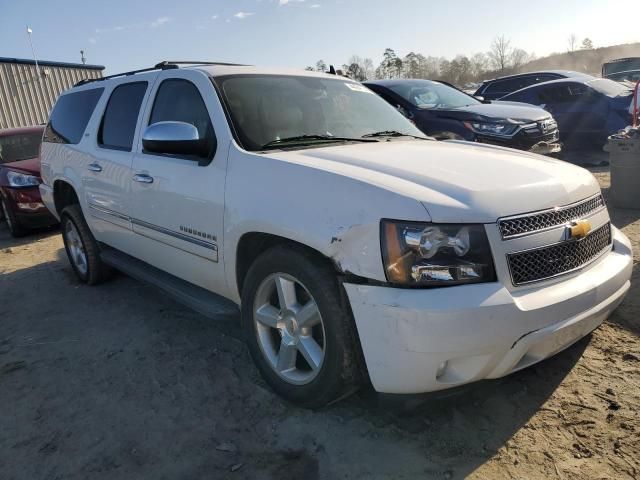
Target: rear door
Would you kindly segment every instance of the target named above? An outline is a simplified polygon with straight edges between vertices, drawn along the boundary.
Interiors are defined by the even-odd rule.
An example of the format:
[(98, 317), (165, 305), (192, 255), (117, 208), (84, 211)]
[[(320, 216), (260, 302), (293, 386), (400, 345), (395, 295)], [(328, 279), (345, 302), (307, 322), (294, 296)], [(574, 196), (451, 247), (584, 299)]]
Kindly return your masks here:
[(161, 72), (154, 87), (142, 121), (142, 130), (154, 123), (168, 121), (186, 122), (196, 126), (200, 138), (217, 139), (217, 147), (209, 158), (195, 158), (173, 154), (146, 153), (138, 140), (138, 152), (134, 158), (132, 171), (128, 179), (131, 189), (132, 212), (131, 217), (133, 231), (137, 234), (135, 256), (154, 266), (204, 288), (217, 292), (226, 290), (222, 261), (220, 255), (223, 232), (224, 190), (230, 134), (222, 108), (210, 78), (202, 71), (187, 69), (176, 69)]
[(127, 80), (114, 81), (98, 108), (100, 112), (92, 128), (92, 139), (87, 148), (88, 159), (83, 172), (83, 182), (87, 203), (89, 218), (100, 240), (116, 248), (128, 252), (131, 234), (130, 212), (131, 172), (134, 142), (139, 133), (139, 117), (156, 74), (137, 76), (135, 81)]

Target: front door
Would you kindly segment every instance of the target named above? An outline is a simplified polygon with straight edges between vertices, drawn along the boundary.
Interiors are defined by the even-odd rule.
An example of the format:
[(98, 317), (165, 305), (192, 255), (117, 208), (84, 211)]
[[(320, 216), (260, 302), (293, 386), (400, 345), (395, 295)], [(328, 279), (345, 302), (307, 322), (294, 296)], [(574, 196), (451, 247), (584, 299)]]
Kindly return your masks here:
[(137, 239), (136, 256), (161, 269), (197, 285), (218, 293), (224, 293), (226, 289), (223, 263), (221, 258), (223, 229), (224, 195), (229, 133), (221, 105), (210, 80), (203, 72), (185, 69), (161, 72), (155, 84), (142, 124), (142, 132), (149, 125), (159, 122), (170, 121), (186, 122), (195, 126), (200, 138), (217, 139), (217, 147), (205, 158), (146, 152), (141, 145), (133, 161), (131, 181), (132, 227)]

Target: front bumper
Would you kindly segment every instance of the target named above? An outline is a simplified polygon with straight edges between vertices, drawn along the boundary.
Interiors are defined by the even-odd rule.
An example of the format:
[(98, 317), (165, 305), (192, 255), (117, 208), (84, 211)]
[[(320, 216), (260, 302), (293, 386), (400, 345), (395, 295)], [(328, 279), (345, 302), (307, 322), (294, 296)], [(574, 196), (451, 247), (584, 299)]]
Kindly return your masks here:
[(550, 284), (541, 282), (539, 287), (510, 291), (499, 283), (492, 283), (433, 289), (406, 289), (354, 284), (345, 284), (353, 312), (372, 384), (378, 392), (407, 394), (440, 390), (487, 378), (498, 378), (538, 362), (568, 347), (599, 326), (620, 303), (629, 289), (632, 269), (632, 254), (629, 240), (618, 230), (613, 228), (613, 250), (583, 270), (568, 276), (563, 282)]

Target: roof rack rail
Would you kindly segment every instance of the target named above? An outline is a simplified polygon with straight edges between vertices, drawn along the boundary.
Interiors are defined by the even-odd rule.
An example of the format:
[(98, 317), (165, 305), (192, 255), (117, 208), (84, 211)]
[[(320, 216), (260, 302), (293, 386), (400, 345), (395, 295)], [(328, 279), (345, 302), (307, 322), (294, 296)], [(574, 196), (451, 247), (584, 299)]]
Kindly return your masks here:
[(177, 69), (181, 65), (207, 65), (230, 66), (246, 66), (248, 65), (240, 64), (219, 62), (199, 61), (162, 61), (152, 67), (114, 74), (94, 79), (84, 79), (76, 83), (74, 86), (79, 86), (94, 82), (101, 81), (108, 79), (137, 74), (157, 70)]
[(84, 79), (76, 83), (74, 86), (79, 86), (94, 82), (96, 82), (119, 77), (132, 75), (156, 70), (161, 69), (173, 69), (180, 68), (176, 65), (170, 64), (165, 64), (162, 62), (153, 67), (124, 72), (93, 79)]
[(174, 65), (178, 66), (179, 65), (197, 65), (230, 66), (250, 66), (246, 64), (229, 63), (223, 62), (199, 61), (186, 61), (180, 60), (182, 61), (164, 61), (157, 64), (156, 67), (161, 68), (161, 66)]

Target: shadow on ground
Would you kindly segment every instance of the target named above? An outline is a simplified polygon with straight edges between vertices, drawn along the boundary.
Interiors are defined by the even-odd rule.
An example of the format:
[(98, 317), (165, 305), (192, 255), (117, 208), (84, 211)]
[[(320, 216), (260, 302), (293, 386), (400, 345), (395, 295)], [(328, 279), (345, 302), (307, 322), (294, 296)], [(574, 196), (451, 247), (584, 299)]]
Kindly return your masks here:
[[(96, 288), (78, 284), (64, 258), (0, 276), (0, 402), (3, 406), (0, 434), (0, 466), (4, 478), (249, 478), (253, 479), (336, 478), (463, 478), (485, 463), (539, 410), (581, 356), (588, 338), (544, 363), (502, 380), (481, 383), (451, 398), (406, 398), (382, 401), (367, 389), (333, 406), (314, 412), (287, 405), (266, 388), (253, 366), (242, 342), (237, 315), (212, 321), (184, 309), (155, 290), (123, 276)], [(11, 242), (3, 238), (2, 249)]]

